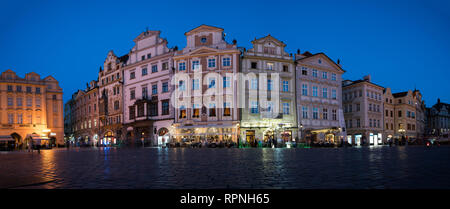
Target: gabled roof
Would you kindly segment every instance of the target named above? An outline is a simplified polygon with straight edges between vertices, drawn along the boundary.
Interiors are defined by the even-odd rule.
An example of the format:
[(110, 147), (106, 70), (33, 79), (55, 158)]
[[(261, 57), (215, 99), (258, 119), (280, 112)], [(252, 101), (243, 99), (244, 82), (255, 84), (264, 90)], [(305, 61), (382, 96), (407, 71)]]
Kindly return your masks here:
[(148, 36), (150, 36), (157, 35), (161, 33), (161, 31), (151, 31), (147, 29), (147, 30), (143, 32), (134, 39), (133, 41), (136, 42), (143, 39)]
[(353, 82), (349, 84), (344, 86), (343, 84), (343, 87), (349, 86), (360, 83), (365, 82), (366, 82), (373, 85), (377, 86), (381, 88), (383, 88), (383, 92), (385, 89), (384, 87), (377, 84), (371, 82), (367, 80), (365, 80), (359, 79), (361, 80), (350, 81)]
[(409, 93), (406, 91), (404, 92), (400, 92), (392, 94), (394, 98), (403, 97), (407, 95)]
[(335, 67), (343, 72), (347, 72), (341, 68), (341, 66), (336, 63), (324, 53), (322, 52), (314, 54), (311, 54), (311, 53), (307, 51), (302, 55), (306, 56), (297, 60), (298, 61), (305, 60), (316, 57), (320, 56), (327, 59), (330, 63), (332, 63)]
[(210, 31), (223, 32), (224, 29), (222, 28), (217, 27), (213, 26), (210, 26), (208, 25), (203, 24), (185, 33), (186, 36), (190, 35), (194, 33), (205, 31)]
[(42, 80), (47, 81), (56, 81), (56, 79), (52, 76), (50, 75), (46, 77)]
[(281, 41), (275, 38), (269, 34), (267, 36), (257, 39), (256, 39), (250, 43), (254, 44), (258, 42), (263, 42), (267, 40), (273, 41), (274, 42), (283, 47), (284, 47), (287, 45), (285, 44)]

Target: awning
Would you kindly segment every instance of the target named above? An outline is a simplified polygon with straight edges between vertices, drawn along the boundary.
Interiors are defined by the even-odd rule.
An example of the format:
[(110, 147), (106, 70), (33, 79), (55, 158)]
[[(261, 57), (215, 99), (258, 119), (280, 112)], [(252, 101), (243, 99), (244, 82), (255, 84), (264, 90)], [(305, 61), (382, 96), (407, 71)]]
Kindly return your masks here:
[(236, 126), (231, 124), (229, 125), (201, 125), (185, 126), (181, 126), (175, 127), (178, 129), (185, 129), (202, 128), (236, 128)]
[(14, 141), (16, 140), (9, 135), (0, 135), (0, 141), (5, 142), (10, 141)]

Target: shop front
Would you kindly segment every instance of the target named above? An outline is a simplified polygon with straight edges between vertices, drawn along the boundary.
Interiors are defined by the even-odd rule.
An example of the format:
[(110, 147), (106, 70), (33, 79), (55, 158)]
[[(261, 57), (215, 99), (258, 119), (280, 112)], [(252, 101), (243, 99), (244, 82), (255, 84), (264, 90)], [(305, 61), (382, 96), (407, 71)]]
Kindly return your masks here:
[(112, 131), (107, 131), (104, 135), (102, 139), (100, 141), (99, 145), (102, 146), (111, 146), (116, 144), (116, 139)]
[(238, 136), (237, 135), (239, 127), (235, 126), (217, 125), (216, 126), (212, 125), (198, 125), (194, 126), (179, 126), (174, 129), (175, 134), (173, 136), (174, 142), (183, 143), (201, 143), (205, 142), (212, 143), (237, 143)]

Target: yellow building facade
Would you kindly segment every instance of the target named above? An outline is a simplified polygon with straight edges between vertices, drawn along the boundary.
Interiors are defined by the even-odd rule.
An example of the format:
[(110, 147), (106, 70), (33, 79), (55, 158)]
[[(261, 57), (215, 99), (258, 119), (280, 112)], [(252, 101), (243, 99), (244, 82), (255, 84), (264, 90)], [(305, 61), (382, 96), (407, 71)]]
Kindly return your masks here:
[(15, 139), (16, 147), (20, 147), (24, 148), (26, 146), (25, 139), (32, 134), (48, 137), (51, 144), (64, 145), (64, 136), (62, 90), (57, 80), (50, 75), (42, 79), (36, 72), (26, 73), (25, 78), (18, 77), (15, 72), (11, 70), (5, 70), (0, 77), (0, 135), (7, 135), (11, 136)]

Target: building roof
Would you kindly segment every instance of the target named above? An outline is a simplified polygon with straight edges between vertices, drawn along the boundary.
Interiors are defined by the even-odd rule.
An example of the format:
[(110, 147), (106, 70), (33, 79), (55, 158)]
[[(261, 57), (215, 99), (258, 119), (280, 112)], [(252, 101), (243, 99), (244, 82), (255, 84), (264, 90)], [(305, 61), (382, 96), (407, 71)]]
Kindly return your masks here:
[(343, 72), (346, 72), (340, 65), (335, 62), (329, 57), (325, 54), (326, 53), (320, 52), (315, 54), (311, 54), (311, 53), (307, 51), (302, 54), (306, 57), (304, 57), (296, 60), (297, 61), (307, 59), (311, 57), (318, 56), (322, 56), (329, 60), (335, 67)]
[[(379, 85), (371, 82), (367, 80), (359, 79), (360, 80), (351, 81), (352, 83), (345, 85), (342, 86), (345, 87), (356, 84), (364, 82), (366, 82), (373, 85), (377, 86), (384, 89), (383, 90), (384, 92), (385, 88), (385, 87)], [(347, 81), (349, 80), (344, 80)]]
[(213, 26), (205, 25), (207, 24), (203, 24), (185, 33), (185, 35), (191, 35), (189, 34), (195, 33), (199, 31), (207, 30), (210, 31), (214, 31), (223, 32), (224, 29), (222, 28), (217, 27)]
[(407, 95), (408, 93), (406, 90), (405, 92), (401, 92), (392, 94), (394, 98), (403, 97)]

